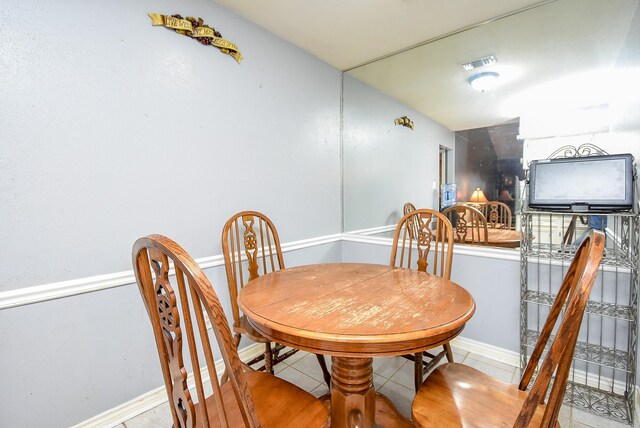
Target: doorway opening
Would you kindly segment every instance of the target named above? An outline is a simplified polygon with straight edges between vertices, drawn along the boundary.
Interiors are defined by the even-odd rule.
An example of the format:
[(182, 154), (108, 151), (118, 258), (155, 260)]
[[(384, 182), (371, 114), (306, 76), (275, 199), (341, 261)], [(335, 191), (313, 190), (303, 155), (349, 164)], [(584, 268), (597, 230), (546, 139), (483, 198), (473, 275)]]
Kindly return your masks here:
[(442, 195), (443, 184), (449, 184), (453, 182), (453, 162), (452, 149), (444, 146), (439, 146), (439, 180), (437, 189), (435, 189), (437, 194), (437, 208), (439, 209), (443, 206)]

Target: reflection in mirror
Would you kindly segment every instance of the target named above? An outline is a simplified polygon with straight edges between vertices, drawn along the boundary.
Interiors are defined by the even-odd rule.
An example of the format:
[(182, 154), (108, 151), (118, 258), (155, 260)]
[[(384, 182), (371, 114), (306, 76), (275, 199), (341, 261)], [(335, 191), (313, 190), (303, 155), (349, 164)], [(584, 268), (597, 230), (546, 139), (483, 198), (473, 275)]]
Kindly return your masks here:
[[(521, 183), (525, 178), (525, 173), (522, 167), (522, 142), (517, 139), (519, 124), (518, 119), (505, 124), (455, 132), (455, 181), (457, 185), (457, 200), (468, 202), (479, 208), (484, 208), (488, 201), (497, 201), (507, 205), (511, 213), (511, 225), (515, 226), (520, 216), (516, 216), (521, 206)], [(476, 200), (478, 191), (483, 196), (484, 200)]]
[[(525, 174), (529, 160), (547, 157), (570, 140), (577, 146), (585, 142), (607, 141), (637, 156), (640, 124), (640, 25), (639, 0), (557, 0), (542, 2), (531, 7), (452, 34), (345, 72), (343, 78), (343, 167), (344, 231), (387, 237), (401, 216), (403, 205), (410, 201), (418, 208), (441, 208), (440, 185), (449, 182), (457, 184), (458, 202), (468, 202), (474, 190), (480, 187), (487, 199), (506, 203), (513, 212), (514, 228), (519, 218)], [(474, 75), (488, 72), (499, 75), (494, 88), (477, 91), (468, 83)], [(413, 122), (414, 128), (395, 125), (394, 120), (406, 116)], [(623, 140), (614, 136), (621, 132), (632, 133)], [(471, 62), (478, 67), (469, 70), (462, 66)], [(476, 60), (493, 56), (491, 61)]]

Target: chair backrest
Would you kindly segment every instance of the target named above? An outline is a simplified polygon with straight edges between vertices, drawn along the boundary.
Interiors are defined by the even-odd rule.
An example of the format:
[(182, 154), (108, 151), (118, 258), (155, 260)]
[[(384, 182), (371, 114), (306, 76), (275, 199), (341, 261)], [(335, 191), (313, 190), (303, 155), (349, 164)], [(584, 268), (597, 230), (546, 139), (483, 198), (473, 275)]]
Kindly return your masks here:
[[(399, 222), (395, 230), (390, 261), (389, 265), (414, 269), (450, 279), (453, 250), (453, 236), (451, 223), (442, 213), (429, 209), (417, 209), (406, 214)], [(428, 257), (432, 255), (430, 270)]]
[(409, 214), (408, 213), (416, 210), (416, 209), (415, 205), (410, 202), (408, 202), (404, 204), (403, 209), (403, 215)]
[[(231, 401), (236, 400), (246, 427), (259, 427), (254, 405), (232, 337), (227, 320), (213, 287), (194, 260), (175, 241), (160, 235), (151, 235), (137, 240), (133, 247), (133, 263), (138, 285), (152, 325), (175, 427), (193, 427), (197, 422), (200, 426), (217, 425), (229, 427), (229, 397), (223, 401), (212, 351), (210, 338), (203, 312), (203, 307), (211, 322), (213, 334), (220, 350), (233, 391)], [(193, 400), (187, 384), (187, 372), (184, 363), (187, 347), (195, 382), (196, 400)], [(203, 358), (214, 393), (206, 398), (200, 369)], [(175, 277), (171, 277), (171, 261), (175, 270)], [(197, 331), (194, 327), (193, 316), (197, 325)]]
[(491, 201), (483, 205), (481, 210), (487, 221), (487, 227), (506, 229), (511, 229), (512, 223), (512, 212), (508, 205), (502, 202), (496, 201)]
[(483, 209), (483, 208), (486, 203), (482, 202), (462, 202), (461, 205), (464, 205), (472, 207), (477, 209), (481, 211), (482, 213)]
[[(570, 368), (583, 316), (591, 290), (597, 276), (605, 245), (605, 237), (602, 232), (591, 229), (577, 251), (554, 301), (519, 385), (519, 390), (526, 391), (545, 348), (548, 350), (514, 426), (525, 427), (529, 425), (538, 405), (543, 403), (551, 385), (551, 388), (541, 426), (551, 426), (556, 421), (563, 401)], [(563, 318), (549, 347), (548, 344), (557, 322), (559, 316), (565, 305)]]
[(262, 275), (285, 267), (278, 234), (274, 225), (268, 217), (261, 213), (254, 211), (242, 211), (232, 216), (224, 225), (222, 235), (222, 247), (234, 321), (237, 326), (239, 324), (240, 314), (237, 299), (240, 289), (250, 281)]
[(475, 208), (468, 205), (461, 204), (450, 207), (443, 211), (443, 215), (448, 218), (454, 228), (453, 234), (455, 242), (471, 244), (478, 244), (487, 245), (488, 239), (487, 221), (482, 212)]
[[(410, 218), (407, 223), (407, 228), (410, 235), (414, 240), (417, 235), (417, 228), (416, 230), (417, 225), (414, 221), (413, 218)], [(404, 204), (403, 209), (403, 216), (407, 214), (416, 210), (416, 207), (410, 202), (408, 202)]]

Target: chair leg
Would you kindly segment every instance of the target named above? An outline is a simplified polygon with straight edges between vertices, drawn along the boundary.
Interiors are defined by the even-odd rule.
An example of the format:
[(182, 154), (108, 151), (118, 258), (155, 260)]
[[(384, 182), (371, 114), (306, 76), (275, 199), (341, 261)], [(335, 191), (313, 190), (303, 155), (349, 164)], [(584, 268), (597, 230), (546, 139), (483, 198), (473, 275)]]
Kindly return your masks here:
[(420, 387), (422, 383), (423, 375), (423, 352), (419, 352), (414, 354), (414, 381), (415, 391), (417, 392)]
[(272, 364), (272, 356), (271, 343), (266, 341), (265, 346), (265, 359), (264, 357), (265, 363), (265, 372), (269, 373), (274, 374)]
[(327, 367), (324, 355), (320, 354), (316, 354), (316, 356), (323, 373), (323, 378), (329, 389), (331, 389), (331, 377)]
[(451, 347), (449, 343), (447, 343), (443, 345), (446, 352), (446, 354), (448, 362), (454, 362), (453, 353)]

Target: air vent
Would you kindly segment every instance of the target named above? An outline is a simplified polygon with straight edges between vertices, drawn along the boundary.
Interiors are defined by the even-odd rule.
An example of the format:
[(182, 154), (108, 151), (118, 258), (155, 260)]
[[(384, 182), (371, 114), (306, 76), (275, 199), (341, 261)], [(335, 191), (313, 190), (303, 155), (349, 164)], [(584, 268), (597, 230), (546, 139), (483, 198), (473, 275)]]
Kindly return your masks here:
[(462, 68), (467, 71), (470, 71), (484, 66), (491, 65), (497, 62), (497, 58), (493, 55), (489, 55), (473, 61), (462, 64), (461, 65)]

